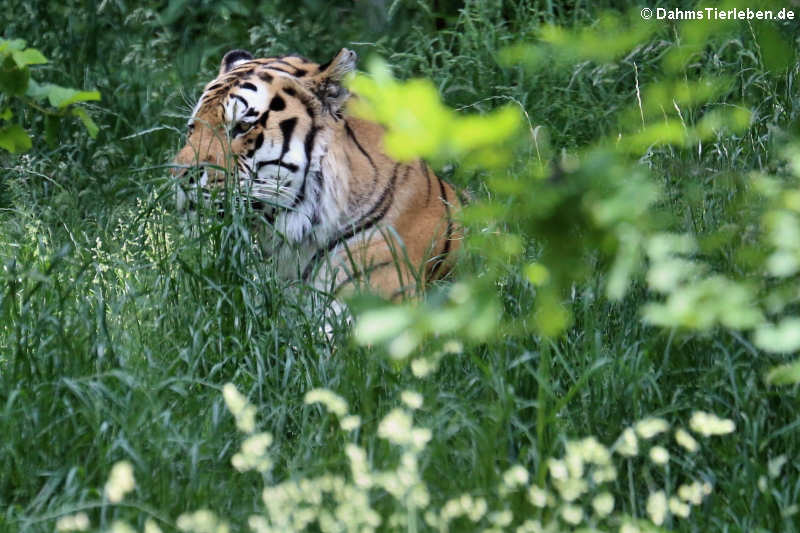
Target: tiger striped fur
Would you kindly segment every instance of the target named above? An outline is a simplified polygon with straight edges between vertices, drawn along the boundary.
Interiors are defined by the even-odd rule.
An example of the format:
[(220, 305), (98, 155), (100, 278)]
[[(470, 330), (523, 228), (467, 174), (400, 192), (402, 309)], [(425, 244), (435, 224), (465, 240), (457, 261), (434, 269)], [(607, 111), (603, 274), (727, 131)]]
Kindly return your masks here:
[[(401, 164), (384, 153), (381, 126), (347, 114), (346, 103), (351, 96), (341, 82), (356, 66), (356, 53), (343, 48), (328, 64), (320, 65), (296, 55), (255, 59), (247, 52), (235, 49), (224, 56), (218, 77), (207, 85), (188, 122), (188, 141), (175, 157), (179, 210), (191, 201), (193, 187), (207, 192), (235, 176), (238, 190), (250, 200), (266, 221), (261, 241), (265, 251), (276, 259), (280, 274), (287, 278), (300, 279), (338, 295), (361, 283), (388, 299), (412, 295), (426, 282), (441, 277), (450, 269), (461, 235), (452, 215), (461, 206), (452, 186), (438, 178), (422, 160)], [(188, 179), (188, 168), (202, 174), (198, 182)]]

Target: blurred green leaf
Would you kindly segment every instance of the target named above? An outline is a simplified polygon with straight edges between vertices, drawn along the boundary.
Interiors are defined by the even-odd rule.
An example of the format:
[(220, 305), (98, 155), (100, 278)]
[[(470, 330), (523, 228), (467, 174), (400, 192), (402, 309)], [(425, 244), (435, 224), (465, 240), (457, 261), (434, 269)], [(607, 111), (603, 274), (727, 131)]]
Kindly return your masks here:
[(14, 51), (22, 51), (25, 47), (26, 41), (19, 39), (14, 39), (8, 40), (0, 38), (0, 54), (7, 55)]
[(779, 32), (773, 23), (758, 22), (754, 25), (756, 30), (755, 33), (757, 42), (760, 48), (760, 54), (764, 65), (767, 69), (777, 73), (785, 71), (786, 69), (795, 64), (795, 54), (794, 49)]
[(48, 84), (43, 86), (47, 92), (47, 96), (50, 104), (57, 108), (63, 108), (75, 103), (90, 101), (97, 101), (101, 99), (99, 91), (81, 91), (52, 84)]
[(353, 112), (362, 117), (379, 122), (388, 128), (384, 140), (388, 154), (402, 161), (408, 161), (420, 157), (439, 163), (452, 158), (460, 159), (472, 166), (497, 167), (506, 164), (510, 156), (511, 142), (522, 123), (518, 108), (507, 105), (486, 115), (467, 115), (454, 112), (443, 104), (436, 88), (429, 80), (417, 79), (401, 82), (395, 80), (384, 62), (374, 59), (369, 66), (370, 76), (358, 75), (349, 82), (350, 88), (360, 96), (351, 103)]
[(80, 107), (76, 107), (72, 109), (72, 114), (80, 119), (83, 124), (89, 133), (90, 137), (95, 138), (100, 129), (89, 115), (86, 110)]
[(30, 65), (44, 64), (48, 62), (44, 55), (43, 56), (39, 50), (33, 48), (29, 48), (24, 50), (13, 50), (11, 55), (18, 67), (22, 67)]
[(30, 76), (29, 71), (27, 67), (18, 67), (11, 57), (7, 57), (0, 66), (0, 91), (9, 95), (16, 96), (25, 94)]
[(800, 383), (800, 359), (791, 363), (776, 367), (769, 371), (766, 377), (766, 383), (774, 385), (791, 385)]
[(32, 147), (31, 139), (22, 127), (16, 124), (13, 124), (0, 129), (0, 147), (12, 153), (23, 152), (28, 150)]

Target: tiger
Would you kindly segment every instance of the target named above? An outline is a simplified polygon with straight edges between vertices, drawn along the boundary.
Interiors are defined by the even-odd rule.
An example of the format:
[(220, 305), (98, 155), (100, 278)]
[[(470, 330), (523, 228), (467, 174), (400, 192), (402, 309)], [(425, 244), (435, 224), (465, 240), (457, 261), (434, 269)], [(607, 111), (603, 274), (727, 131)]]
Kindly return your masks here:
[(185, 146), (177, 152), (173, 167), (179, 210), (193, 209), (193, 200), (232, 183), (259, 215), (261, 248), (275, 260), (280, 277), (304, 282), (339, 299), (361, 287), (392, 301), (417, 296), (426, 285), (450, 272), (463, 235), (455, 217), (462, 206), (454, 187), (437, 176), (425, 161), (400, 162), (387, 155), (383, 146), (384, 127), (349, 113), (348, 102), (358, 97), (345, 87), (345, 77), (356, 69), (357, 53), (343, 47), (328, 63), (319, 64), (296, 54), (256, 59), (245, 50), (232, 50), (223, 56), (217, 77), (207, 84), (192, 112)]

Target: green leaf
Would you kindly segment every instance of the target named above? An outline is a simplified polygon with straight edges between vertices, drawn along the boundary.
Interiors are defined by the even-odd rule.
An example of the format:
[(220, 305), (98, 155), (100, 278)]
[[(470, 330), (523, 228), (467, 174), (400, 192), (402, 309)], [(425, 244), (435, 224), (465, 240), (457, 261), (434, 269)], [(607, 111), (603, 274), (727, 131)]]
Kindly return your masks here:
[(0, 120), (10, 120), (13, 116), (13, 114), (10, 108), (7, 108), (0, 112)]
[(33, 79), (30, 79), (25, 94), (29, 97), (39, 101), (42, 101), (46, 99), (49, 91), (48, 84), (40, 84)]
[(800, 359), (791, 363), (779, 366), (772, 369), (766, 376), (766, 382), (775, 385), (788, 385), (800, 383)]
[(10, 40), (0, 39), (0, 53), (8, 55), (9, 51), (22, 51), (25, 47), (26, 41), (20, 39), (16, 39)]
[(11, 55), (18, 67), (23, 67), (29, 65), (44, 64), (48, 62), (47, 58), (39, 51), (34, 48), (29, 48), (22, 51), (16, 50), (11, 51)]
[(75, 107), (77, 108), (72, 109), (72, 114), (80, 119), (83, 124), (86, 128), (91, 138), (96, 138), (99, 128), (86, 111), (86, 110), (80, 107)]
[(30, 138), (22, 127), (16, 124), (13, 124), (0, 130), (0, 147), (12, 153), (28, 151), (32, 145)]
[(11, 57), (7, 57), (0, 67), (0, 91), (13, 96), (25, 94), (30, 77), (29, 71), (27, 67), (18, 67)]
[(99, 91), (81, 91), (52, 84), (47, 84), (47, 94), (50, 104), (57, 108), (62, 109), (72, 104), (80, 102), (100, 100), (101, 97)]

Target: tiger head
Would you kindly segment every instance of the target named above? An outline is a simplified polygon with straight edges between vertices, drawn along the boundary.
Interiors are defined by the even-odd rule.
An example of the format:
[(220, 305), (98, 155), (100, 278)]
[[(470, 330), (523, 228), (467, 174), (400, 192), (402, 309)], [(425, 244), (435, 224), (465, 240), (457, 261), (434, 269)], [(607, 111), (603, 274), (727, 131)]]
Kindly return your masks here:
[(328, 142), (342, 123), (341, 119), (348, 92), (343, 85), (344, 77), (355, 69), (357, 54), (343, 48), (330, 62), (321, 66), (297, 55), (256, 59), (249, 53), (241, 50), (229, 51), (223, 58), (218, 76), (206, 86), (189, 120), (187, 142), (175, 157), (173, 175), (178, 179), (177, 198), (179, 211), (191, 204), (199, 191), (207, 198), (213, 189), (232, 184), (272, 221), (278, 211), (296, 208), (308, 195), (319, 194), (321, 166)]

